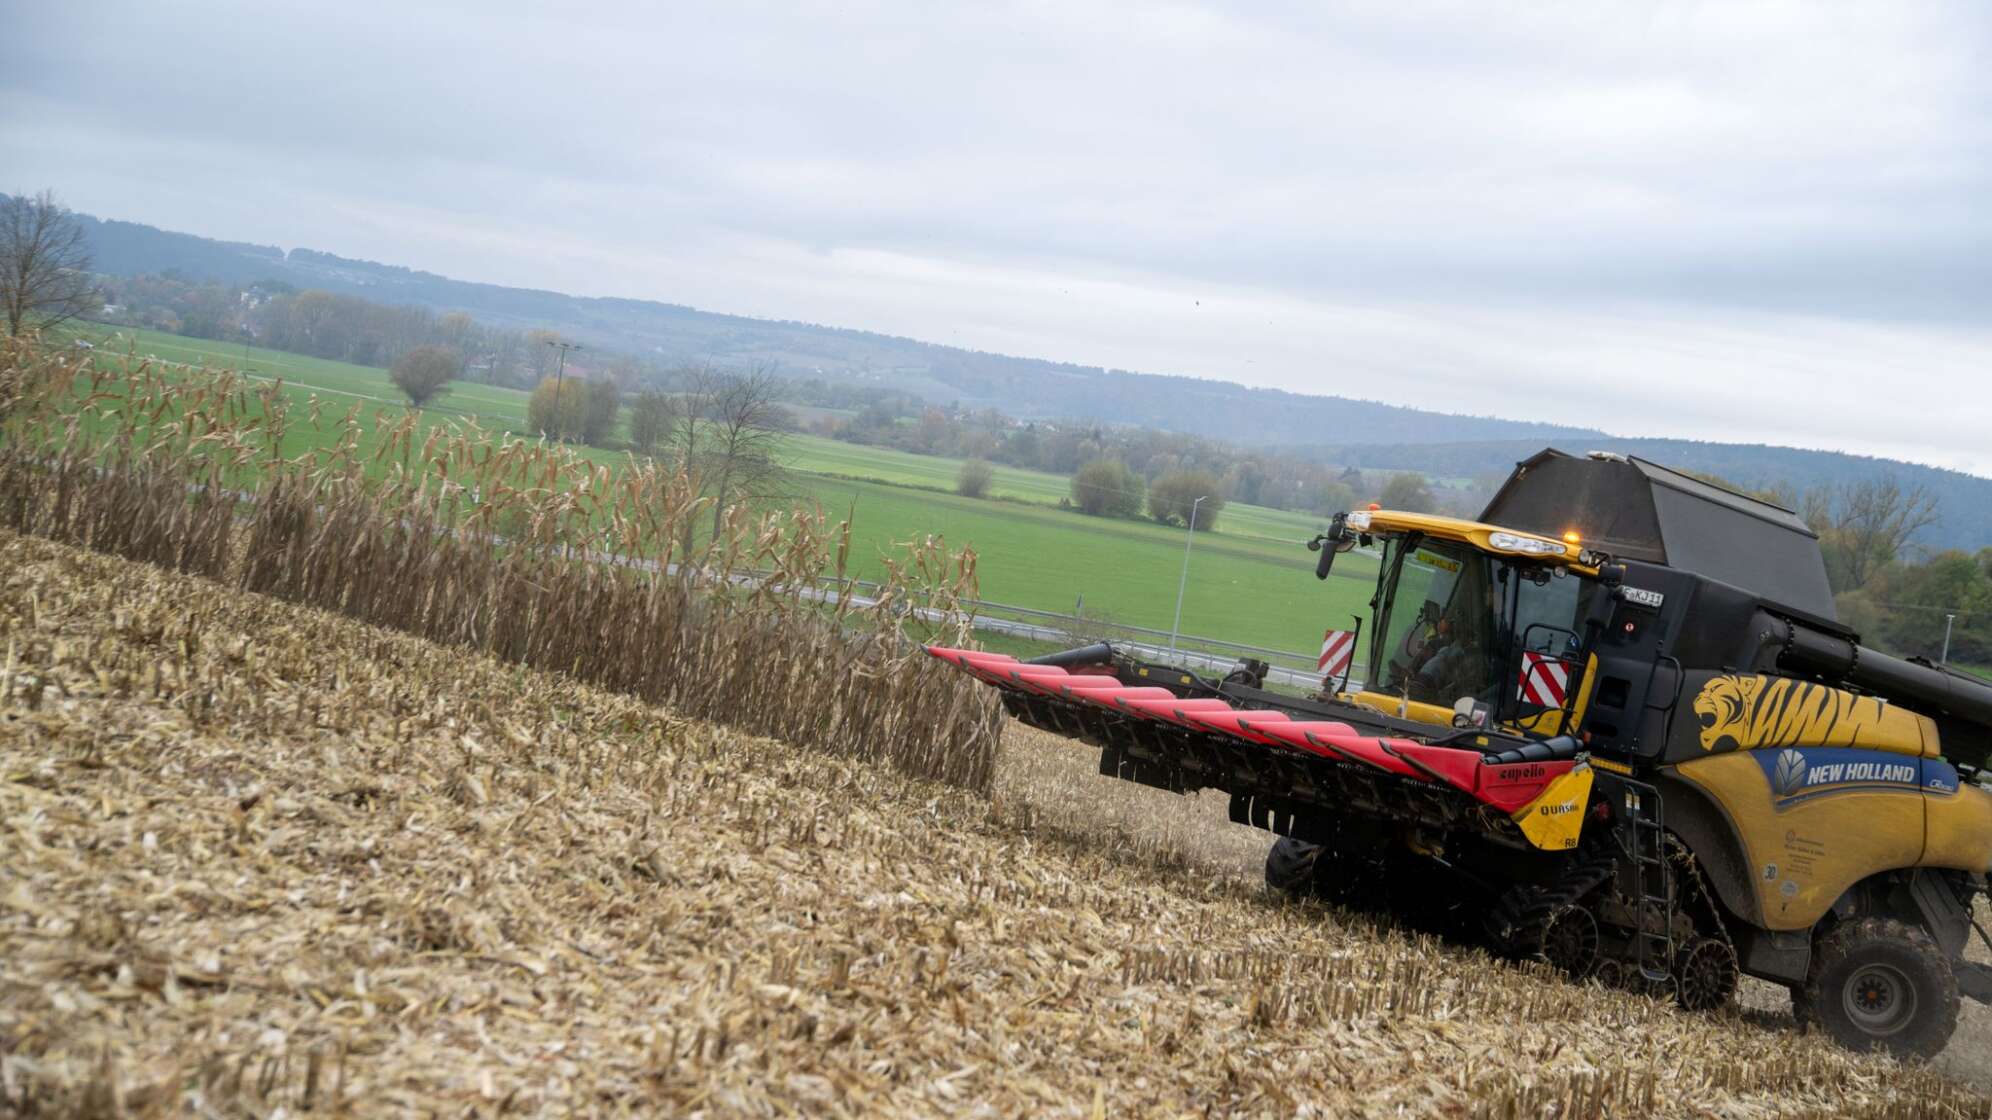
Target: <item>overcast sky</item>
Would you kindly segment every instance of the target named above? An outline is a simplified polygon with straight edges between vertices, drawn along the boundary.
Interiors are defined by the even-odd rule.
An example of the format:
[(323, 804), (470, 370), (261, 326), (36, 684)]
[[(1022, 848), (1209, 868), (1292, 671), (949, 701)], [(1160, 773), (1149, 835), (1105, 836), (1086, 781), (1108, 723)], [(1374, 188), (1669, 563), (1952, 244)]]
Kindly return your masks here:
[(319, 249), (479, 280), (854, 327), (1024, 355), (1599, 427), (1622, 434), (1770, 442), (1887, 455), (1992, 474), (1992, 4), (1456, 4), (1180, 6), (1001, 4), (431, 5), (363, 0), (307, 5), (0, 1), (0, 191), (51, 188), (74, 209), (222, 238)]

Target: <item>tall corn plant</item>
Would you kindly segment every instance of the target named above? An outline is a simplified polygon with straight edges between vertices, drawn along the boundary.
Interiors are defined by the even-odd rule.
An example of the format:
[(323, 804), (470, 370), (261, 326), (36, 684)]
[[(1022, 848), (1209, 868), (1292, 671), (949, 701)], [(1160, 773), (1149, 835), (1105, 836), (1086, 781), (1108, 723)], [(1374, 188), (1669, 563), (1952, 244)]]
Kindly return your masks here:
[[(370, 424), (360, 410), (294, 409), (274, 385), (252, 392), (230, 374), (169, 376), (134, 356), (110, 374), (28, 343), (9, 343), (0, 386), (22, 387), (0, 401), (0, 525), (234, 582), (241, 589), (296, 601), (637, 695), (690, 715), (888, 765), (908, 774), (985, 791), (991, 783), (1001, 717), (988, 693), (919, 654), (918, 639), (964, 636), (963, 601), (974, 598), (974, 556), (931, 539), (900, 546), (874, 604), (859, 606), (849, 584), (850, 527), (813, 510), (713, 509), (696, 477), (633, 458), (611, 469), (559, 448), (463, 426), (422, 430), (413, 414)], [(687, 552), (697, 518), (719, 526), (702, 548)]]
[(170, 385), (149, 361), (129, 360), (120, 375), (96, 371), (84, 355), (43, 349), (32, 338), (11, 340), (0, 353), (7, 404), (0, 423), (6, 441), (0, 448), (0, 525), (193, 573), (220, 577), (229, 567), (232, 527), (238, 498), (226, 480), (241, 472), (253, 449), (246, 436), (255, 407), (239, 379), (224, 374), (189, 386)]

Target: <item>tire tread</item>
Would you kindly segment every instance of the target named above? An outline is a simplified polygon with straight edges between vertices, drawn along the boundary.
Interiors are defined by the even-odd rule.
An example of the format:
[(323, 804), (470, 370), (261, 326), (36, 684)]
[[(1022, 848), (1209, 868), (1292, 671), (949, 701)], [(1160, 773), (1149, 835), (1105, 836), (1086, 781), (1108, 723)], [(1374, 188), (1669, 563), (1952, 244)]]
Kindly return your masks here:
[[(1840, 923), (1817, 941), (1805, 984), (1793, 989), (1793, 1013), (1803, 1028), (1818, 1027), (1850, 1050), (1884, 1048), (1904, 1059), (1929, 1059), (1944, 1050), (1956, 1029), (1960, 1000), (1956, 980), (1949, 963), (1930, 936), (1923, 928), (1894, 918), (1869, 916)], [(1875, 945), (1894, 945), (1919, 957), (1929, 966), (1937, 986), (1935, 1012), (1920, 1018), (1892, 1040), (1857, 1034), (1845, 1036), (1835, 1028), (1833, 1009), (1838, 1006), (1839, 995), (1825, 991), (1828, 974), (1860, 949)]]

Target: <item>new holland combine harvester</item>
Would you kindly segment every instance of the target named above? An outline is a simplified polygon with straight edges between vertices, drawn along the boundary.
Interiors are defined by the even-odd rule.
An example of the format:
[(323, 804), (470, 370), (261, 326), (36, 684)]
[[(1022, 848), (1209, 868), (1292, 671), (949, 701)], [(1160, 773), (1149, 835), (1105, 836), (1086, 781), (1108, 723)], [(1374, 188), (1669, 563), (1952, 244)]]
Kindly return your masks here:
[(1248, 661), (1219, 681), (1099, 644), (1033, 660), (935, 647), (928, 651), (1000, 689), (1008, 711), (1027, 723), (1099, 746), (1102, 773), (1176, 792), (1226, 791), (1232, 818), (1278, 833), (1265, 869), (1272, 886), (1456, 929), (1470, 924), (1500, 952), (1548, 961), (1575, 977), (1670, 989), (1683, 1006), (1706, 1010), (1729, 1000), (1742, 972), (1790, 987), (1797, 1016), (1847, 1045), (1919, 1056), (1941, 1051), (1955, 1028), (1960, 994), (1992, 1003), (1992, 969), (1965, 959), (1971, 940), (1992, 943), (1971, 916), (1992, 862), (1992, 687), (1926, 663), (1881, 655), (1836, 621), (1818, 540), (1793, 513), (1637, 459), (1547, 451), (1519, 465), (1477, 522), (1375, 509), (1339, 515), (1316, 541), (1318, 578), (1358, 545), (1378, 557), (1364, 681), (1331, 680), (1306, 700), (1264, 688), (1265, 665)]

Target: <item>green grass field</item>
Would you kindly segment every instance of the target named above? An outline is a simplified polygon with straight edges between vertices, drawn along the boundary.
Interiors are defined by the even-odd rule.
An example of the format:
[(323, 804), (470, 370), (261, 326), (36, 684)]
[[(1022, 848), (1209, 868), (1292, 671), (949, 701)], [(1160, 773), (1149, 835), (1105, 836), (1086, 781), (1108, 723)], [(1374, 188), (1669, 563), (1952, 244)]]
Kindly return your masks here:
[[(1168, 630), (1183, 562), (1183, 533), (1159, 526), (1092, 518), (1044, 507), (982, 501), (889, 486), (804, 476), (804, 493), (838, 516), (852, 509), (854, 530), (869, 540), (901, 540), (917, 533), (940, 533), (952, 545), (971, 544), (978, 554), (981, 595), (987, 600), (1071, 613), (1083, 596), (1085, 612), (1120, 624)], [(1365, 610), (1374, 584), (1374, 562), (1362, 556), (1345, 556), (1325, 585), (1312, 577), (1314, 555), (1301, 547), (1200, 535), (1190, 555), (1190, 578), (1183, 605), (1182, 633), (1303, 652), (1319, 646), (1321, 631), (1331, 623), (1346, 627), (1350, 614)]]
[[(810, 473), (953, 492), (962, 460), (845, 443), (816, 436), (795, 434), (785, 438), (783, 456), (792, 468)], [(1219, 518), (1222, 537), (1250, 536), (1297, 545), (1326, 528), (1326, 519), (1253, 505), (1227, 504)], [(1062, 476), (1004, 466), (994, 465), (990, 497), (1054, 507), (1071, 493), (1068, 479)]]
[[(121, 357), (128, 352), (172, 363), (240, 371), (258, 379), (282, 380), (301, 400), (315, 394), (405, 409), (405, 397), (390, 383), (384, 370), (255, 347), (238, 346), (144, 330), (90, 326), (77, 333), (93, 342), (104, 359)], [(525, 432), (526, 404), (529, 393), (508, 388), (459, 381), (429, 410), (447, 416), (475, 416), (486, 427)]]
[[(1070, 491), (1064, 477), (998, 466), (992, 500), (965, 499), (952, 492), (960, 461), (847, 444), (814, 436), (785, 436), (780, 455), (795, 473), (794, 497), (853, 520), (855, 574), (866, 579), (884, 574), (878, 554), (898, 542), (938, 533), (952, 546), (969, 545), (977, 551), (982, 598), (1041, 610), (1070, 612), (1083, 596), (1086, 613), (1120, 625), (1169, 629), (1184, 552), (1184, 531), (1152, 522), (1090, 518), (1055, 506)], [(1319, 529), (1317, 518), (1236, 504), (1224, 509), (1219, 531), (1195, 535), (1181, 632), (1303, 653), (1317, 647), (1321, 631), (1364, 609), (1374, 581), (1374, 562), (1360, 555), (1345, 556), (1326, 585), (1311, 577), (1313, 557), (1299, 543)], [(363, 415), (397, 419), (407, 411), (384, 371), (253, 347), (230, 346), (148, 331), (88, 327), (81, 333), (98, 347), (100, 363), (113, 364), (126, 352), (186, 366), (237, 369), (256, 377), (279, 379), (300, 409), (314, 397), (332, 415), (359, 404)], [(421, 413), (423, 427), (471, 418), (488, 430), (524, 433), (526, 392), (459, 381), (442, 401)], [(285, 454), (307, 451), (319, 434), (301, 425), (286, 439)], [(590, 458), (610, 464), (626, 459), (623, 453), (581, 449)]]

